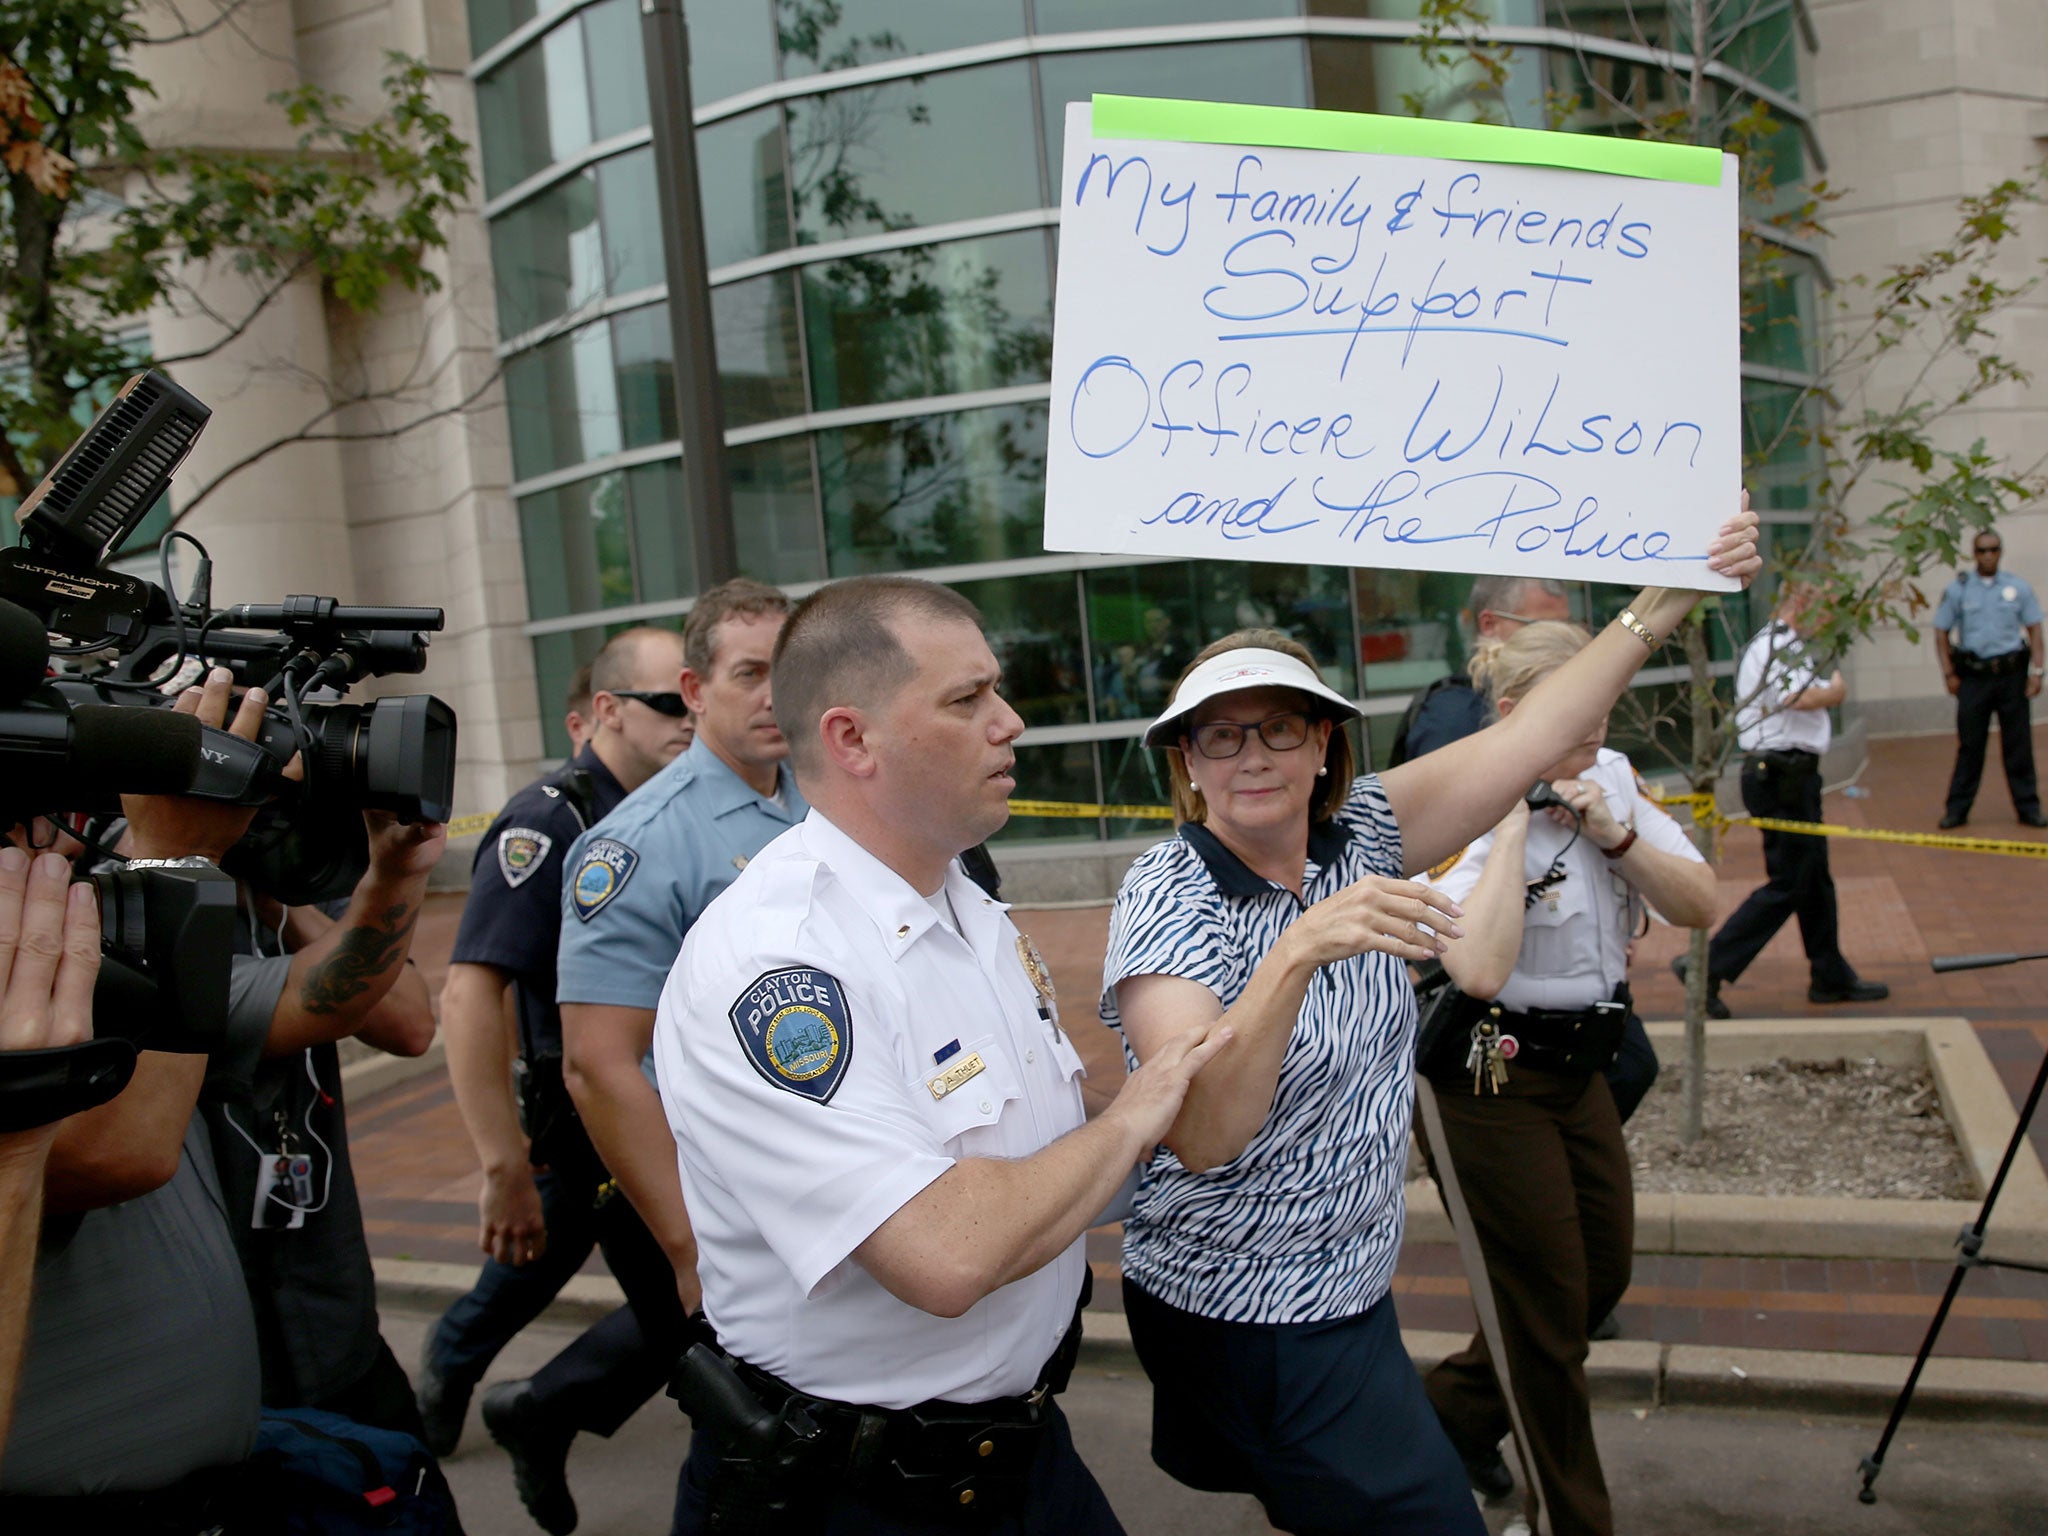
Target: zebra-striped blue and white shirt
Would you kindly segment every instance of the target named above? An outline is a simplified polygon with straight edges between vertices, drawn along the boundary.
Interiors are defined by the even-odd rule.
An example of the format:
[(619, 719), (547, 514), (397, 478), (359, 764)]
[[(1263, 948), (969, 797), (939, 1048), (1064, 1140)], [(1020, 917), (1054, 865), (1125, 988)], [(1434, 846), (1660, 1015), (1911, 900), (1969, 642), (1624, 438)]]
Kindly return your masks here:
[[(1124, 1273), (1147, 1293), (1180, 1309), (1227, 1322), (1306, 1323), (1358, 1315), (1388, 1294), (1404, 1227), (1403, 1181), (1410, 1131), (1416, 1005), (1402, 961), (1375, 951), (1320, 968), (1289, 1041), (1268, 1120), (1236, 1160), (1193, 1174), (1163, 1145), (1144, 1172), (1124, 1237)], [(1121, 1030), (1114, 986), (1128, 977), (1158, 973), (1196, 981), (1233, 1006), (1283, 930), (1311, 904), (1370, 874), (1401, 878), (1401, 836), (1376, 774), (1358, 777), (1337, 816), (1310, 829), (1303, 899), (1251, 871), (1205, 828), (1191, 824), (1135, 861), (1119, 889), (1111, 920), (1101, 1008), (1105, 1022)]]

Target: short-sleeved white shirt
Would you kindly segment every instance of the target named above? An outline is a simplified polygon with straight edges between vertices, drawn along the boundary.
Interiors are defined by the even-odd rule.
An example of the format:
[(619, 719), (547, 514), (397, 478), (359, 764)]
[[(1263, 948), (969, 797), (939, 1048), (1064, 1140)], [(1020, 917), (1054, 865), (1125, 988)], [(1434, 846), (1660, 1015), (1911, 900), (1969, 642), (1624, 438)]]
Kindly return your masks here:
[[(1149, 1294), (1182, 1310), (1225, 1321), (1293, 1324), (1358, 1316), (1385, 1296), (1390, 1287), (1404, 1224), (1403, 1182), (1410, 1133), (1416, 1004), (1403, 963), (1373, 951), (1319, 968), (1293, 1026), (1268, 1119), (1237, 1158), (1201, 1173), (1191, 1172), (1163, 1145), (1145, 1169), (1125, 1231), (1124, 1273)], [(1291, 891), (1252, 872), (1203, 827), (1189, 826), (1135, 860), (1116, 897), (1105, 964), (1102, 1010), (1106, 1023), (1121, 1027), (1114, 986), (1130, 976), (1176, 975), (1207, 987), (1228, 1009), (1286, 928), (1307, 908)], [(1377, 776), (1359, 777), (1335, 817), (1311, 828), (1303, 888), (1310, 905), (1368, 875), (1402, 877), (1401, 836)]]
[(1754, 637), (1741, 655), (1736, 682), (1738, 742), (1743, 751), (1796, 749), (1825, 754), (1831, 740), (1831, 722), (1827, 709), (1786, 709), (1783, 702), (1822, 681), (1795, 630), (1781, 621), (1773, 621)]
[(996, 1291), (955, 1320), (925, 1314), (891, 1295), (850, 1257), (881, 1224), (964, 1157), (1025, 1158), (1083, 1123), (1080, 1057), (1041, 1006), (1005, 905), (988, 897), (953, 863), (944, 888), (960, 926), (956, 933), (922, 895), (813, 808), (805, 820), (767, 845), (691, 928), (658, 1006), (653, 1054), (696, 1238), (706, 1314), (727, 1350), (815, 1396), (896, 1409), (937, 1398), (970, 1403), (1028, 1391), (1072, 1322), (1086, 1264), (1081, 1240), (1045, 1267)]
[[(1613, 861), (1582, 835), (1573, 843), (1571, 831), (1540, 812), (1531, 816), (1524, 863), (1525, 880), (1541, 879), (1562, 852), (1565, 877), (1524, 911), (1522, 944), (1513, 973), (1497, 999), (1507, 1011), (1582, 1008), (1611, 997), (1627, 974), (1627, 948), (1643, 908), (1641, 899)], [(1583, 780), (1600, 788), (1615, 821), (1632, 827), (1647, 845), (1695, 862), (1705, 862), (1682, 827), (1645, 793), (1627, 757), (1604, 747)], [(1456, 902), (1466, 902), (1477, 883), (1495, 839), (1491, 830), (1424, 879)]]

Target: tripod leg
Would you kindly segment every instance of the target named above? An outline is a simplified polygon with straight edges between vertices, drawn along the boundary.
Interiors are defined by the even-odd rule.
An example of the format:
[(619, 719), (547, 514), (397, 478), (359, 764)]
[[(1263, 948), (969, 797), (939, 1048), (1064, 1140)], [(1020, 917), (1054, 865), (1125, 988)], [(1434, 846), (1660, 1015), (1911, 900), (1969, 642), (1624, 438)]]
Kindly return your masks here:
[(2000, 1164), (1975, 1221), (1963, 1231), (1958, 1240), (1961, 1254), (1875, 1451), (1861, 1462), (1862, 1486), (1857, 1496), (1864, 1505), (1877, 1502), (1873, 1484), (1882, 1470), (1884, 1456), (1908, 1408), (1918, 1382), (1967, 1271), (1979, 1262), (1978, 1258), (1993, 1209), (2048, 1083), (2048, 1052), (2044, 1057), (2022, 1108)]

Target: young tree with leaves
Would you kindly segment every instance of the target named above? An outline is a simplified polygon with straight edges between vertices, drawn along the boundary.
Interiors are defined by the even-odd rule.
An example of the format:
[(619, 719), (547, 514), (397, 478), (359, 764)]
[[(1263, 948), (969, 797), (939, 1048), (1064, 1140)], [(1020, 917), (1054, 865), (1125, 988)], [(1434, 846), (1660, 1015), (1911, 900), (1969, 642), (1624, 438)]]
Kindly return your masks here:
[[(365, 117), (341, 97), (308, 83), (272, 96), (288, 146), (274, 151), (197, 149), (147, 141), (135, 122), (154, 92), (148, 75), (153, 52), (231, 23), (245, 0), (218, 0), (215, 18), (195, 27), (161, 30), (167, 12), (132, 0), (15, 0), (0, 11), (0, 443), (0, 497), (20, 497), (47, 471), (121, 380), (145, 363), (167, 370), (226, 352), (295, 282), (314, 277), (333, 301), (356, 313), (372, 311), (391, 283), (425, 294), (442, 286), (430, 263), (471, 184), (468, 147), (434, 99), (431, 70), (421, 61), (390, 54), (380, 103)], [(451, 407), (400, 386), (329, 391), (329, 403), (296, 428), (223, 468), (185, 497), (185, 513), (242, 468), (292, 442), (393, 436), (472, 404), (478, 389)], [(211, 340), (177, 356), (141, 357), (126, 336), (152, 311), (204, 312), (214, 323)], [(204, 276), (224, 269), (245, 279), (241, 308), (223, 313), (198, 288)], [(341, 425), (351, 405), (395, 400), (399, 419), (362, 431)]]

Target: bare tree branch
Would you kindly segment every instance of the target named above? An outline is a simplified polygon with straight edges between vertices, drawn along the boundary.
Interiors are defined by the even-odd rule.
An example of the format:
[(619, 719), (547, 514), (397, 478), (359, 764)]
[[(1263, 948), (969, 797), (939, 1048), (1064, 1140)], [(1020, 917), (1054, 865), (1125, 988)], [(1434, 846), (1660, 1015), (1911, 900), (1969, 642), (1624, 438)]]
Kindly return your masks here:
[(137, 40), (142, 45), (163, 45), (200, 38), (229, 23), (231, 17), (250, 0), (213, 0), (218, 12), (213, 18), (196, 27), (186, 21), (174, 0), (168, 0), (167, 7), (178, 18), (181, 25), (181, 30), (160, 35), (145, 35)]
[(324, 432), (317, 428), (351, 406), (366, 405), (390, 398), (383, 394), (336, 402), (314, 416), (299, 431), (281, 436), (246, 455), (203, 484), (174, 516), (164, 530), (166, 535), (179, 527), (208, 497), (230, 479), (282, 449), (301, 443), (332, 442), (360, 442), (396, 439), (438, 420), (467, 412), (501, 380), (501, 370), (493, 369), (482, 381), (455, 403), (429, 411), (398, 425), (386, 428)]

